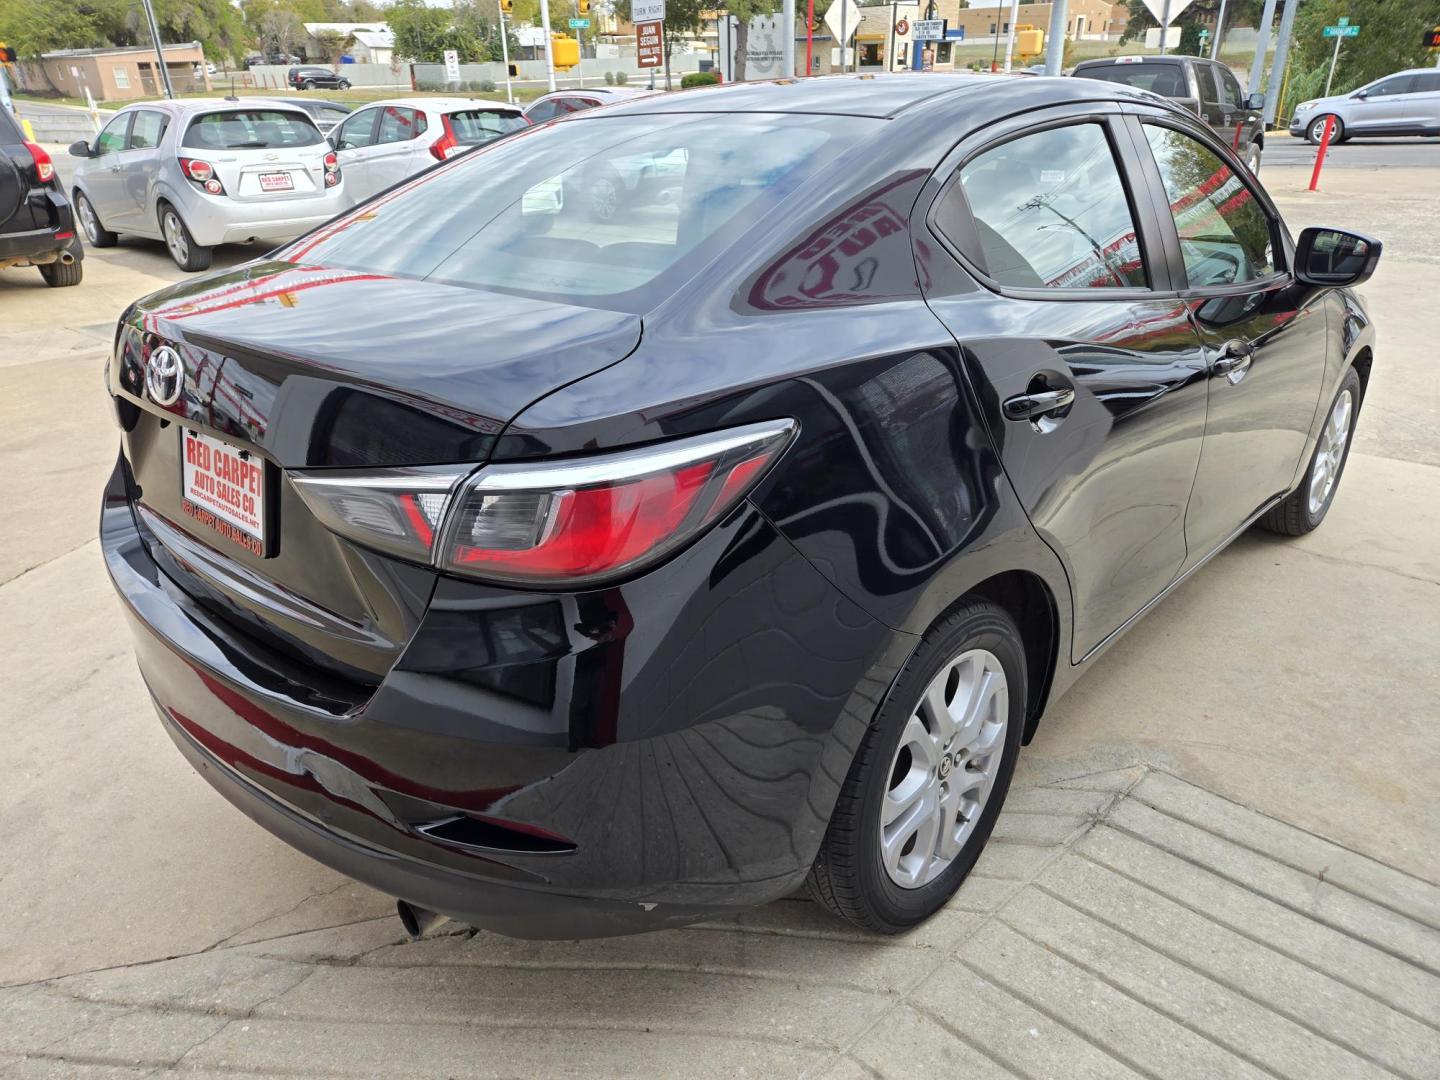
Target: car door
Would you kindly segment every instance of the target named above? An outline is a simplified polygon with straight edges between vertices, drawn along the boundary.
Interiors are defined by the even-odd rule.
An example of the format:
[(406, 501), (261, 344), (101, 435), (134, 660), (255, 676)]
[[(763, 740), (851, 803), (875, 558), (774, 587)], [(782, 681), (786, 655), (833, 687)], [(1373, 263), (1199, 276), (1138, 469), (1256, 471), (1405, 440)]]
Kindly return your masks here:
[(154, 109), (138, 109), (134, 113), (124, 152), (120, 157), (121, 169), (120, 173), (124, 194), (124, 217), (107, 223), (113, 229), (152, 232), (158, 231), (158, 224), (150, 221), (150, 193), (160, 171), (160, 145), (168, 126), (170, 117), (165, 113)]
[(1186, 62), (1199, 102), (1199, 114), (1209, 126), (1221, 132), (1223, 137), (1228, 137), (1229, 115), (1222, 105), (1219, 88), (1209, 64), (1196, 60)]
[(348, 200), (353, 204), (367, 198), (381, 188), (372, 175), (369, 155), (373, 153), (380, 111), (378, 107), (359, 109), (335, 129), (330, 140), (336, 151)]
[(1238, 154), (1243, 157), (1246, 149), (1262, 130), (1262, 111), (1246, 107), (1246, 98), (1237, 80), (1228, 67), (1218, 63), (1206, 63), (1205, 68), (1216, 81), (1221, 111), (1221, 124), (1215, 125), (1218, 136)]
[(81, 185), (96, 213), (105, 227), (113, 230), (123, 224), (131, 208), (124, 184), (123, 169), (129, 131), (134, 114), (133, 110), (123, 112), (104, 127), (94, 140), (94, 156), (85, 163)]
[(1205, 436), (1186, 520), (1187, 566), (1197, 564), (1293, 486), (1321, 393), (1330, 338), (1325, 294), (1298, 284), (1286, 270), (1287, 244), (1283, 226), (1268, 199), (1226, 160), (1224, 151), (1200, 132), (1173, 117), (1151, 114), (1137, 106), (1136, 137), (1165, 228), (1165, 239), (1180, 264), (1176, 287), (1189, 306), (1208, 355), (1208, 398)]
[[(427, 153), (418, 137), (428, 131), (428, 122), (423, 113), (411, 108), (395, 106), (383, 106), (380, 111), (379, 124), (374, 146), (368, 150), (368, 166), (375, 191), (382, 190), (405, 179), (425, 164), (416, 157)], [(433, 164), (433, 158), (427, 160)]]
[(1415, 76), (1410, 74), (1400, 74), (1382, 80), (1353, 94), (1344, 121), (1348, 134), (1379, 135), (1402, 132), (1407, 126)]
[[(1204, 431), (1206, 359), (1184, 302), (1174, 296), (1153, 204), (1129, 182), (1138, 170), (1138, 153), (1119, 107), (1088, 105), (1029, 114), (983, 131), (958, 145), (937, 173), (944, 185), (928, 211), (928, 233), (916, 239), (927, 302), (953, 335), (1010, 482), (1035, 527), (1065, 563), (1074, 599), (1073, 661), (1080, 661), (1162, 592), (1186, 560), (1185, 516)], [(937, 239), (949, 257), (924, 257)]]
[(1416, 73), (1407, 109), (1411, 133), (1418, 134), (1435, 135), (1440, 134), (1440, 69)]

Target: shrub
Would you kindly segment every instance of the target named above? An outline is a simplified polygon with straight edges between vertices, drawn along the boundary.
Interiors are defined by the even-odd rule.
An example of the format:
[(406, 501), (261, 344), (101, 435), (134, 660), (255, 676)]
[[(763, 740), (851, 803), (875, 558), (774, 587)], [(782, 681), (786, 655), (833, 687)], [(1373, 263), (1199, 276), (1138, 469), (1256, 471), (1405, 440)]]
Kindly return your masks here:
[(479, 81), (474, 87), (484, 93), (492, 93), (496, 91), (496, 83), (492, 80), (487, 78)]
[(627, 84), (629, 80), (628, 74), (623, 71), (617, 71), (615, 74), (615, 84), (623, 86)]
[(607, 85), (614, 85), (616, 81), (616, 73), (608, 70), (604, 74), (604, 79)]
[(681, 88), (685, 89), (702, 86), (715, 85), (719, 83), (719, 77), (712, 72), (697, 72), (684, 73), (681, 80)]
[(439, 82), (428, 80), (416, 80), (416, 87), (419, 92), (437, 92), (445, 89), (445, 85)]

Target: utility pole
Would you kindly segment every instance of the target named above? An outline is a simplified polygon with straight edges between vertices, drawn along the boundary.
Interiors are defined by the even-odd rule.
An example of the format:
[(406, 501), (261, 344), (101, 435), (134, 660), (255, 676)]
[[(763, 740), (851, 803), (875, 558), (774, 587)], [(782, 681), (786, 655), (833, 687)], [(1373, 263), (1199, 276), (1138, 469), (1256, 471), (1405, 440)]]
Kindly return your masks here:
[(1010, 73), (1012, 69), (1012, 63), (1016, 33), (1016, 25), (1018, 17), (1019, 0), (1011, 0), (1009, 23), (1003, 69), (1004, 73)]
[(514, 104), (513, 90), (508, 51), (508, 45), (505, 13), (501, 11), (499, 16), (502, 51), (502, 61), (505, 66), (506, 74), (505, 83), (506, 81), (507, 102)]
[(784, 0), (782, 7), (783, 34), (782, 39), (782, 60), (785, 78), (793, 78), (795, 74), (795, 34), (796, 0)]
[(846, 16), (848, 11), (848, 5), (845, 0), (836, 0), (841, 4), (840, 21), (840, 47), (841, 73), (848, 73), (847, 45), (848, 41)]
[(996, 0), (996, 12), (995, 33), (993, 37), (992, 59), (991, 72), (995, 72), (998, 67), (999, 44), (1001, 27), (1002, 0)]
[(548, 0), (540, 0), (544, 51), (547, 70), (548, 86), (549, 92), (555, 92), (557, 87), (553, 55), (553, 50)]
[(1284, 85), (1284, 76), (1296, 13), (1299, 5), (1297, 0), (1286, 0), (1281, 20), (1276, 51), (1266, 88), (1266, 101), (1263, 112), (1263, 125), (1267, 129), (1273, 125), (1280, 105), (1281, 91)]
[(1054, 0), (1052, 9), (1047, 42), (1045, 73), (1048, 77), (1062, 74), (1065, 31), (1068, 19), (1068, 0)]
[(1259, 25), (1255, 52), (1246, 89), (1246, 93), (1253, 93), (1259, 90), (1264, 71), (1264, 61), (1268, 46), (1276, 4), (1276, 0), (1265, 0), (1261, 21)]
[(1228, 0), (1221, 0), (1216, 23), (1215, 33), (1211, 45), (1210, 56), (1212, 60), (1218, 59), (1220, 46), (1220, 41), (1224, 26), (1224, 21)]
[(1161, 24), (1159, 38), (1159, 54), (1164, 56), (1167, 52), (1167, 43), (1168, 31), (1170, 20), (1171, 4), (1171, 0), (1164, 0), (1162, 11)]
[(144, 9), (159, 65), (159, 74), (166, 98), (172, 100), (175, 96), (163, 52), (158, 26), (150, 0), (143, 0)]

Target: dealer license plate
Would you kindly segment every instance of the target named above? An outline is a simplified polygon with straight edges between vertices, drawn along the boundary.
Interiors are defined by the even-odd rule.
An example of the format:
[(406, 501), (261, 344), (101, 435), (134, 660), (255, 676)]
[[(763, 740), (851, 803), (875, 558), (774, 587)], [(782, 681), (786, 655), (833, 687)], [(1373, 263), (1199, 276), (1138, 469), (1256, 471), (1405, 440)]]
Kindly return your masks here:
[(263, 173), (259, 175), (260, 186), (262, 191), (288, 191), (293, 190), (293, 181), (291, 175), (287, 172), (279, 172), (275, 173)]
[(182, 428), (182, 507), (189, 517), (260, 556), (265, 555), (266, 521), (265, 463), (257, 455), (236, 448), (220, 440)]

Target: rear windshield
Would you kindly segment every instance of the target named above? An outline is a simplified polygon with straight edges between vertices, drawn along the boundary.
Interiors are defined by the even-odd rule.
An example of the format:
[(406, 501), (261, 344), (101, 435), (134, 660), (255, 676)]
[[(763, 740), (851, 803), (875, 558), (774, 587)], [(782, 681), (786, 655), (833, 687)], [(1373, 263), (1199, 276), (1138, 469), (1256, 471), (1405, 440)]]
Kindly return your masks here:
[(511, 131), (528, 125), (520, 114), (495, 110), (471, 109), (448, 114), (455, 138), (462, 144), (474, 144), (484, 142)]
[(583, 119), (520, 131), (429, 173), (396, 192), (370, 201), (314, 237), (300, 240), (280, 256), (289, 260), (509, 292), (546, 299), (639, 312), (649, 309), (846, 146), (881, 123), (863, 118), (791, 114), (595, 115)]
[(204, 113), (197, 116), (183, 138), (184, 147), (220, 150), (300, 147), (317, 144), (323, 141), (323, 136), (304, 112), (272, 110), (245, 110)]
[(1122, 84), (1150, 91), (1168, 97), (1188, 97), (1183, 68), (1178, 64), (1162, 63), (1128, 63), (1104, 65), (1074, 71), (1076, 76)]

